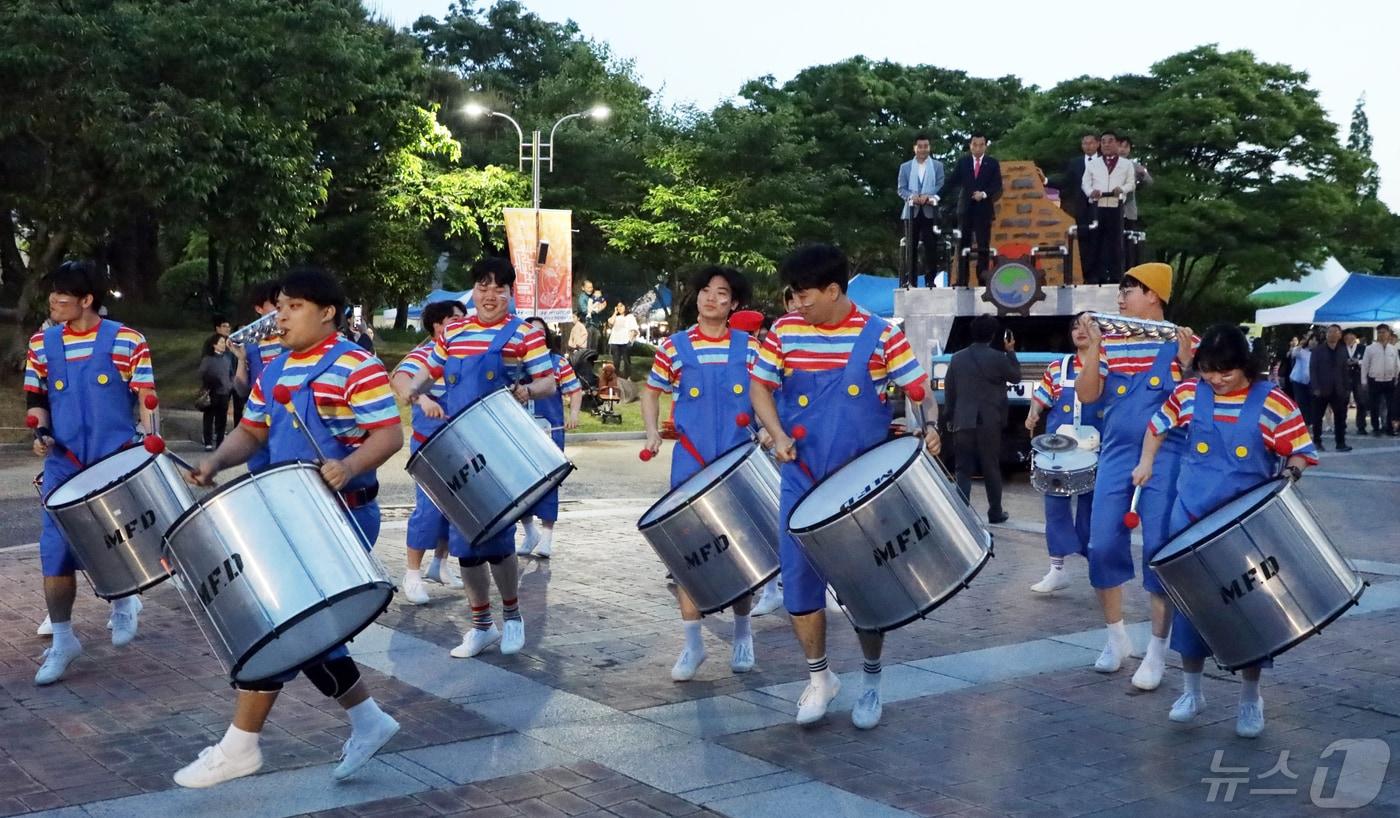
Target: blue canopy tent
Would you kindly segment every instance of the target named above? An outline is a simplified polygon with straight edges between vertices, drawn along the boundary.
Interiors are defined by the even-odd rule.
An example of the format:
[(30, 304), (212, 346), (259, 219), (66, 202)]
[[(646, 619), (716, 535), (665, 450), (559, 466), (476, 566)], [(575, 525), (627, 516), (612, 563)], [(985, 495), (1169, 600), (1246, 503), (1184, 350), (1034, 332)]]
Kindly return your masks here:
[(1355, 274), (1351, 274), (1345, 280), (1324, 292), (1291, 305), (1256, 311), (1256, 322), (1265, 325), (1326, 323), (1355, 324), (1400, 320), (1400, 278)]
[[(857, 274), (848, 281), (847, 294), (850, 299), (873, 314), (887, 318), (894, 317), (894, 293), (899, 280), (892, 277), (884, 277), (865, 274)], [(920, 287), (924, 286), (924, 277), (920, 276), (917, 283)]]

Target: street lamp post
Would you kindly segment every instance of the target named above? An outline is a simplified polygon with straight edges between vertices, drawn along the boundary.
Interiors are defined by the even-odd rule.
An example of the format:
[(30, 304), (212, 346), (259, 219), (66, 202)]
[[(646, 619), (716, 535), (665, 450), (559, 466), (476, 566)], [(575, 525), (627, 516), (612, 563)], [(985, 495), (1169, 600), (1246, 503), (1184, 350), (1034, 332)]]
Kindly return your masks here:
[(528, 160), (532, 166), (532, 207), (536, 210), (540, 210), (541, 198), (541, 162), (546, 163), (551, 174), (553, 170), (553, 152), (555, 133), (564, 122), (577, 118), (590, 117), (599, 121), (606, 119), (610, 114), (610, 109), (605, 105), (599, 104), (585, 111), (566, 115), (557, 120), (551, 128), (549, 142), (541, 142), (541, 130), (532, 131), (531, 141), (527, 142), (520, 124), (513, 118), (507, 114), (489, 109), (477, 103), (468, 103), (464, 110), (469, 117), (475, 118), (485, 115), (500, 117), (510, 122), (517, 131), (519, 141), (518, 162), (518, 169), (523, 170), (524, 163)]

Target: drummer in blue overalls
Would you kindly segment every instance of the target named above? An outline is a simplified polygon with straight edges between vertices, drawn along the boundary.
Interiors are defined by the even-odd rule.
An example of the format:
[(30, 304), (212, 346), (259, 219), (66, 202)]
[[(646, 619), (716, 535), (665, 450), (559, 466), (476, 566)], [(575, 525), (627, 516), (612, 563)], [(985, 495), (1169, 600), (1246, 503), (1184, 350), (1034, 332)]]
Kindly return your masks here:
[[(1075, 388), (1077, 374), (1083, 367), (1083, 356), (1090, 344), (1088, 336), (1079, 324), (1077, 315), (1071, 322), (1071, 338), (1076, 352), (1050, 364), (1033, 393), (1025, 427), (1033, 434), (1042, 414), (1046, 421), (1045, 433), (1053, 434), (1068, 426), (1076, 440), (1087, 433), (1096, 437), (1093, 449), (1097, 449), (1097, 436), (1102, 425), (1103, 409), (1100, 402), (1084, 405), (1078, 399)], [(1077, 554), (1087, 558), (1093, 497), (1091, 490), (1072, 498), (1048, 494), (1044, 496), (1045, 530), (1050, 566), (1046, 575), (1030, 589), (1037, 593), (1050, 593), (1069, 586), (1069, 580), (1064, 568), (1066, 557)]]
[[(376, 470), (404, 445), (397, 406), (390, 391), (387, 372), (378, 358), (338, 334), (338, 322), (347, 300), (337, 279), (317, 267), (294, 268), (280, 283), (277, 323), (288, 351), (267, 366), (251, 392), (242, 422), (215, 452), (203, 459), (189, 478), (198, 485), (211, 485), (220, 471), (246, 462), (257, 449), (267, 447), (272, 465), (294, 461), (318, 461), (320, 456), (307, 437), (314, 438), (327, 459), (319, 465), (322, 478), (343, 500), (369, 551), (381, 528)], [(222, 740), (174, 775), (177, 785), (202, 788), (256, 772), (262, 766), (259, 735), (283, 685), (295, 677), (296, 671), (239, 685), (233, 721)], [(343, 644), (301, 670), (322, 694), (335, 700), (346, 711), (352, 729), (333, 777), (343, 780), (360, 768), (399, 730), (399, 724), (378, 706)], [(279, 405), (272, 398), (278, 385), (291, 390), (291, 407)]]
[[(674, 489), (719, 455), (750, 440), (750, 431), (735, 422), (740, 413), (752, 415), (750, 372), (758, 347), (750, 334), (728, 328), (730, 314), (750, 299), (750, 285), (738, 270), (721, 266), (707, 266), (697, 271), (688, 282), (688, 290), (695, 294), (699, 323), (660, 342), (640, 401), (647, 438), (646, 449), (655, 454), (663, 444), (659, 431), (660, 394), (670, 393), (674, 401), (674, 422), (679, 441), (672, 453), (670, 486)], [(691, 681), (706, 656), (701, 630), (702, 614), (684, 588), (677, 585), (677, 595), (684, 628), (684, 646), (671, 672), (673, 681)], [(750, 672), (755, 662), (750, 617), (753, 595), (747, 595), (733, 603), (734, 623), (731, 670), (736, 673)]]
[[(428, 370), (415, 376), (409, 390), (427, 418), (447, 419), (492, 391), (507, 387), (520, 403), (552, 396), (558, 388), (543, 334), (509, 312), (516, 274), (508, 259), (486, 257), (472, 266), (474, 315), (447, 323), (428, 360)], [(519, 575), (514, 539), (514, 526), (473, 547), (454, 526), (449, 529), (449, 551), (459, 562), (471, 610), (471, 626), (451, 655), (457, 658), (473, 657), (499, 641), (501, 654), (516, 654), (524, 645), (524, 626), (518, 602)], [(501, 595), (504, 629), (497, 629), (491, 614), (490, 584), (493, 577)], [(448, 386), (441, 404), (427, 394), (437, 378), (444, 378)]]
[[(527, 323), (544, 334), (557, 386), (557, 392), (549, 397), (533, 401), (527, 406), (535, 418), (548, 422), (550, 429), (549, 435), (562, 452), (565, 447), (565, 432), (578, 428), (583, 399), (583, 388), (572, 366), (559, 352), (560, 340), (541, 317), (533, 316), (526, 319)], [(537, 502), (520, 522), (525, 533), (517, 549), (517, 555), (545, 559), (551, 557), (553, 534), (559, 511), (559, 490), (557, 486)], [(566, 419), (564, 407), (564, 397), (569, 398), (569, 411)]]
[[(266, 366), (287, 350), (279, 336), (271, 335), (256, 340), (247, 345), (231, 344), (238, 361), (234, 377), (235, 387), (240, 390), (251, 389), (251, 384), (256, 384)], [(248, 296), (255, 314), (261, 317), (275, 311), (281, 283), (277, 281), (266, 281), (255, 285)], [(264, 447), (253, 453), (246, 465), (249, 471), (259, 471), (267, 467), (269, 460), (268, 448)]]
[[(787, 520), (802, 493), (860, 453), (887, 440), (892, 412), (884, 400), (884, 385), (889, 379), (905, 389), (918, 385), (927, 391), (923, 404), (924, 434), (929, 452), (936, 455), (942, 445), (936, 429), (938, 410), (924, 373), (902, 331), (851, 302), (846, 293), (850, 263), (839, 249), (826, 245), (809, 245), (792, 252), (779, 267), (780, 278), (794, 290), (797, 311), (777, 320), (766, 337), (753, 371), (753, 402), (757, 416), (773, 438), (775, 454), (781, 465), (780, 553), (784, 601), (808, 665), (810, 682), (798, 702), (797, 723), (806, 725), (821, 719), (840, 688), (840, 679), (826, 666), (826, 579), (812, 566), (787, 528)], [(876, 727), (882, 714), (880, 687), (883, 633), (857, 631), (864, 656), (864, 687), (851, 714), (854, 726), (864, 729)], [(799, 446), (790, 435), (799, 424), (808, 432)], [(812, 476), (796, 463), (799, 459)]]
[[(1142, 442), (1140, 460), (1132, 475), (1135, 485), (1149, 484), (1163, 439), (1172, 429), (1187, 429), (1188, 445), (1180, 468), (1177, 496), (1171, 513), (1170, 534), (1177, 534), (1208, 513), (1279, 474), (1280, 451), (1289, 452), (1286, 465), (1296, 479), (1302, 470), (1317, 463), (1316, 449), (1298, 407), (1289, 397), (1258, 376), (1246, 336), (1236, 326), (1221, 324), (1205, 332), (1194, 358), (1194, 370), (1200, 376), (1183, 382), (1153, 417)], [(1182, 656), (1184, 692), (1173, 706), (1168, 717), (1175, 722), (1191, 722), (1207, 704), (1201, 689), (1204, 661), (1212, 652), (1187, 618), (1178, 610), (1171, 627), (1171, 647)], [(1236, 732), (1240, 737), (1256, 738), (1264, 728), (1263, 702), (1258, 690), (1262, 668), (1273, 663), (1269, 661), (1243, 669)]]
[[(1083, 314), (1078, 322), (1091, 341), (1076, 382), (1077, 397), (1085, 404), (1105, 399), (1102, 442), (1095, 485), (1089, 549), (1089, 576), (1098, 596), (1108, 631), (1107, 644), (1093, 667), (1100, 673), (1116, 672), (1131, 652), (1131, 642), (1122, 619), (1122, 585), (1135, 577), (1129, 529), (1124, 520), (1134, 493), (1131, 474), (1138, 458), (1143, 430), (1190, 366), (1194, 338), (1189, 327), (1178, 327), (1174, 339), (1160, 340), (1136, 334), (1103, 336), (1095, 320)], [(1146, 691), (1158, 687), (1164, 670), (1173, 607), (1159, 579), (1146, 566), (1166, 541), (1180, 455), (1186, 446), (1184, 432), (1169, 434), (1163, 445), (1154, 479), (1142, 488), (1138, 509), (1143, 541), (1143, 585), (1150, 595), (1152, 635), (1144, 659), (1132, 678), (1133, 686)], [(1161, 321), (1172, 293), (1172, 269), (1164, 263), (1146, 263), (1126, 271), (1118, 291), (1119, 314), (1132, 318)]]
[[(155, 388), (149, 349), (142, 334), (113, 320), (99, 317), (103, 293), (101, 278), (89, 262), (65, 262), (49, 276), (49, 316), (54, 325), (33, 335), (29, 340), (24, 386), (28, 416), (36, 420), (38, 434), (32, 448), (37, 456), (44, 457), (43, 488), (46, 497), (83, 467), (134, 443), (138, 436), (132, 408)], [(44, 512), (39, 545), (45, 598), (53, 642), (33, 680), (40, 686), (58, 681), (83, 650), (73, 631), (71, 617), (77, 589), (75, 571), (80, 567), (65, 537), (50, 516)], [(112, 644), (122, 647), (135, 637), (141, 602), (137, 594), (113, 601), (110, 622)], [(140, 402), (141, 428), (151, 430), (151, 413)]]
[[(414, 508), (408, 520), (405, 553), (406, 565), (402, 584), (405, 598), (412, 604), (426, 604), (429, 600), (425, 585), (425, 579), (458, 589), (463, 588), (463, 584), (450, 565), (445, 566), (449, 528), (446, 518), (420, 487), (416, 487)], [(466, 311), (459, 301), (443, 300), (424, 305), (421, 314), (421, 324), (428, 332), (428, 337), (404, 357), (391, 373), (391, 385), (400, 400), (409, 402), (408, 390), (418, 373), (427, 371), (429, 358), (433, 348), (448, 322), (465, 317)], [(411, 411), (410, 453), (416, 452), (419, 447), (444, 421), (426, 417), (420, 407), (413, 405)], [(434, 381), (430, 396), (440, 400), (446, 389), (446, 383), (440, 378)], [(426, 574), (422, 571), (422, 559), (427, 551), (433, 551), (433, 556)]]

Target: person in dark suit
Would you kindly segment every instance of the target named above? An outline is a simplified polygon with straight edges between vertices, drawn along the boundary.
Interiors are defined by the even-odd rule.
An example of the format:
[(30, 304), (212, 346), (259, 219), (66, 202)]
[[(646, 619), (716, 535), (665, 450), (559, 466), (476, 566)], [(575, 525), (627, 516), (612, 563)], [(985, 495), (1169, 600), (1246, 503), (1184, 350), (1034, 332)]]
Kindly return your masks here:
[(1361, 342), (1356, 332), (1348, 329), (1343, 335), (1343, 343), (1347, 350), (1348, 362), (1349, 397), (1354, 401), (1356, 408), (1356, 433), (1364, 437), (1367, 433), (1366, 423), (1368, 399), (1365, 380), (1361, 373), (1361, 366), (1367, 345)]
[(1333, 414), (1336, 451), (1345, 452), (1352, 450), (1345, 441), (1348, 403), (1350, 393), (1348, 352), (1342, 341), (1342, 330), (1338, 324), (1332, 324), (1327, 327), (1325, 340), (1314, 349), (1309, 362), (1310, 383), (1313, 399), (1312, 424), (1312, 437), (1318, 449), (1323, 450), (1322, 435), (1323, 417), (1327, 408), (1331, 408)]
[[(1082, 182), (1087, 163), (1098, 156), (1100, 145), (1097, 133), (1085, 133), (1081, 138), (1081, 154), (1068, 163), (1058, 184), (1062, 209), (1074, 217), (1076, 221), (1076, 240), (1079, 250), (1081, 272), (1086, 278), (1099, 269), (1099, 245), (1097, 232), (1090, 229), (1095, 220), (1096, 206), (1090, 203), (1082, 189)], [(1072, 284), (1072, 273), (1067, 276), (1066, 284)]]
[(986, 156), (987, 136), (979, 131), (969, 138), (969, 153), (958, 160), (949, 184), (959, 189), (958, 212), (960, 230), (957, 287), (968, 287), (968, 256), (964, 251), (975, 242), (977, 249), (977, 279), (979, 284), (987, 284), (987, 270), (990, 264), (991, 227), (995, 216), (995, 203), (1003, 191), (999, 162), (994, 158)]
[(1021, 381), (1020, 364), (1014, 352), (1015, 343), (1010, 333), (1002, 334), (1000, 322), (992, 315), (981, 315), (974, 319), (971, 329), (972, 344), (952, 356), (946, 376), (944, 416), (949, 417), (954, 439), (956, 484), (970, 505), (971, 476), (976, 463), (980, 462), (989, 506), (988, 518), (991, 523), (1003, 523), (1009, 516), (1002, 508), (1002, 484), (1000, 466), (1001, 441), (1008, 414), (1007, 384)]

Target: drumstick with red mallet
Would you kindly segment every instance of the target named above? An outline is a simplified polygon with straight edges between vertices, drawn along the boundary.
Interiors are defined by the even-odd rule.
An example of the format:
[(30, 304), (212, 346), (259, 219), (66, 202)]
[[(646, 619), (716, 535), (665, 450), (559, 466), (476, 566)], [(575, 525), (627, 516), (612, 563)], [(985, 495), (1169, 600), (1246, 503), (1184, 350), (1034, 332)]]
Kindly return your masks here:
[(291, 390), (283, 384), (277, 384), (273, 390), (273, 397), (275, 402), (281, 405), (291, 413), (301, 431), (315, 452), (319, 462), (324, 464), (328, 460), (318, 443), (293, 403)]
[(1140, 497), (1142, 490), (1142, 486), (1137, 486), (1134, 490), (1130, 504), (1130, 510), (1123, 515), (1123, 523), (1129, 529), (1136, 529), (1141, 524), (1141, 519), (1137, 510)]
[(195, 472), (195, 467), (177, 455), (168, 450), (165, 442), (159, 432), (159, 417), (156, 411), (159, 405), (159, 400), (156, 394), (150, 393), (144, 399), (143, 404), (152, 414), (151, 422), (153, 431), (144, 437), (143, 444), (144, 448), (152, 455), (158, 455), (163, 452), (184, 469), (190, 472)]
[(74, 453), (55, 438), (50, 428), (39, 426), (39, 417), (29, 414), (26, 418), (26, 426), (32, 430), (36, 440), (41, 440), (46, 436), (50, 438), (52, 447), (65, 456), (79, 469), (85, 468)]

